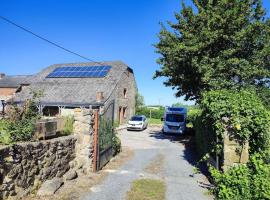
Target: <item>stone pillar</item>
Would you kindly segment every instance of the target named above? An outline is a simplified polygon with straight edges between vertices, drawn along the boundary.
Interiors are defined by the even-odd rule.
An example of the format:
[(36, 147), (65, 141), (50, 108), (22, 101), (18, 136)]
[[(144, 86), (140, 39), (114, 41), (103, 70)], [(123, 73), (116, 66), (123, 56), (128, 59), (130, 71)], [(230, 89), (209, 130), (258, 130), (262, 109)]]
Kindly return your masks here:
[(223, 170), (225, 171), (231, 167), (234, 166), (238, 164), (245, 164), (248, 162), (249, 158), (249, 151), (248, 153), (249, 145), (247, 141), (245, 144), (241, 145), (239, 141), (238, 141), (232, 137), (230, 135), (228, 132), (225, 132), (224, 135), (223, 158)]
[(94, 115), (93, 110), (89, 109), (86, 109), (76, 108), (74, 114), (74, 135), (75, 135), (77, 139), (76, 150), (76, 157), (75, 164), (77, 168), (82, 168), (84, 172), (88, 173), (92, 172), (93, 149), (93, 136), (94, 132), (93, 128), (94, 122)]

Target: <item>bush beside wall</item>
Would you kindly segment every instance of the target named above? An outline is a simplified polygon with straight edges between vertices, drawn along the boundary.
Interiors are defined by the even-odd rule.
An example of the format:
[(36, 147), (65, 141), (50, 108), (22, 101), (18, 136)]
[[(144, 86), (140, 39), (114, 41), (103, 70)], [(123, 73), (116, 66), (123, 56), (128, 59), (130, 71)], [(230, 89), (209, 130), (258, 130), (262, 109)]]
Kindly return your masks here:
[(194, 124), (193, 127), (195, 131), (195, 140), (196, 144), (197, 152), (200, 158), (201, 158), (208, 153), (210, 153), (214, 147), (215, 139), (215, 135), (213, 131), (210, 127), (203, 123), (203, 117), (201, 113), (199, 116), (198, 114), (192, 123)]
[[(224, 172), (210, 167), (214, 188), (212, 190), (217, 199), (245, 199), (249, 200), (258, 199), (270, 199), (270, 155), (269, 151), (270, 145), (270, 114), (261, 98), (257, 96), (254, 90), (241, 90), (237, 91), (223, 90), (205, 92), (200, 102), (201, 114), (196, 117), (194, 125), (196, 132), (195, 136), (197, 144), (198, 152), (208, 153), (216, 151), (222, 156), (225, 132), (232, 139), (239, 144), (238, 152), (241, 152), (241, 148), (247, 143), (249, 143), (249, 147), (250, 159), (247, 164), (239, 164), (230, 168)], [(214, 140), (209, 140), (209, 133), (211, 137), (220, 139), (218, 143)]]
[(211, 174), (213, 178), (213, 182), (215, 186), (213, 189), (213, 193), (214, 193), (217, 199), (227, 199), (229, 200), (234, 199), (257, 200), (270, 199), (270, 163), (269, 161), (270, 157), (270, 153), (257, 153), (251, 157), (249, 162), (245, 165), (241, 165), (230, 168), (227, 172), (221, 172), (211, 167)]
[(113, 149), (113, 156), (115, 156), (119, 153), (120, 153), (122, 149), (121, 145), (121, 141), (117, 135), (118, 134), (114, 134), (112, 140), (113, 147), (112, 145)]
[(224, 132), (227, 131), (230, 135), (233, 138), (241, 143), (249, 142), (250, 149), (250, 153), (254, 153), (259, 151), (263, 151), (269, 148), (270, 136), (270, 117), (269, 113), (260, 99), (253, 90), (241, 90), (237, 91), (223, 90), (219, 90), (217, 91), (212, 91), (204, 93), (203, 98), (200, 105), (202, 110), (203, 123), (207, 125), (208, 127), (212, 127), (220, 142), (222, 142), (224, 137)]

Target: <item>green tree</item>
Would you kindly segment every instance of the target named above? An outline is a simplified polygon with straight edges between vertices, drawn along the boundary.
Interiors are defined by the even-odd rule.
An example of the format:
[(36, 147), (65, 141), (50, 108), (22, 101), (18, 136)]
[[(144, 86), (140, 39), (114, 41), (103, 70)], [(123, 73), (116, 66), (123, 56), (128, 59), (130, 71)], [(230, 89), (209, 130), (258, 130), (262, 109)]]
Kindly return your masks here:
[(169, 28), (162, 24), (162, 28), (159, 34), (159, 41), (156, 45), (156, 50), (160, 57), (157, 62), (162, 66), (160, 70), (156, 71), (154, 78), (159, 77), (168, 77), (164, 84), (170, 86), (177, 90), (176, 96), (180, 96), (185, 95), (186, 99), (200, 99), (202, 91), (222, 88), (237, 89), (249, 85), (259, 86), (258, 80), (270, 80), (265, 78), (270, 77), (270, 20), (266, 18), (266, 14), (262, 4), (261, 0), (192, 0), (196, 9), (183, 3), (181, 12), (175, 14), (176, 19), (176, 23), (168, 22)]
[(257, 94), (260, 98), (266, 107), (267, 108), (270, 110), (270, 100), (269, 102), (270, 96), (270, 89), (267, 87), (261, 87), (256, 90)]
[(136, 93), (135, 106), (136, 110), (139, 110), (137, 109), (145, 105), (144, 102), (144, 97), (140, 94), (138, 92)]

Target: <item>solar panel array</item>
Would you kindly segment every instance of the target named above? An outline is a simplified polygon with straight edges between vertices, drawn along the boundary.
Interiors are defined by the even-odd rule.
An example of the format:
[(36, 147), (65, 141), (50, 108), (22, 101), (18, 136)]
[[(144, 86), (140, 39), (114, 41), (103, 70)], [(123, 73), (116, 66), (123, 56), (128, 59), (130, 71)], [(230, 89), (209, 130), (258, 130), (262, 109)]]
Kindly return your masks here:
[(101, 78), (106, 76), (111, 68), (111, 66), (85, 66), (83, 67), (61, 67), (57, 68), (46, 77), (48, 78)]

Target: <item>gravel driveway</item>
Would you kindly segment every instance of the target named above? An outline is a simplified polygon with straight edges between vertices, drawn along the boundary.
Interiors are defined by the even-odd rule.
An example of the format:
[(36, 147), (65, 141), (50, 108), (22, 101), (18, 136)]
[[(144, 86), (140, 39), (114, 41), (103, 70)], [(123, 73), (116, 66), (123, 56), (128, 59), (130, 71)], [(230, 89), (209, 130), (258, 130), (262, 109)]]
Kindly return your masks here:
[(193, 175), (193, 166), (196, 156), (190, 143), (188, 137), (165, 136), (160, 133), (160, 128), (151, 127), (146, 130), (141, 132), (129, 132), (125, 130), (120, 131), (119, 135), (123, 145), (133, 149), (135, 154), (133, 158), (125, 164), (118, 170), (106, 170), (111, 173), (101, 184), (91, 188), (91, 192), (83, 195), (82, 200), (124, 200), (126, 196), (127, 191), (129, 191), (132, 181), (141, 178), (149, 178), (160, 179), (165, 182), (167, 187), (166, 198), (168, 200), (185, 200), (212, 199), (212, 197), (208, 195), (205, 187), (208, 184), (206, 178), (201, 174)]

